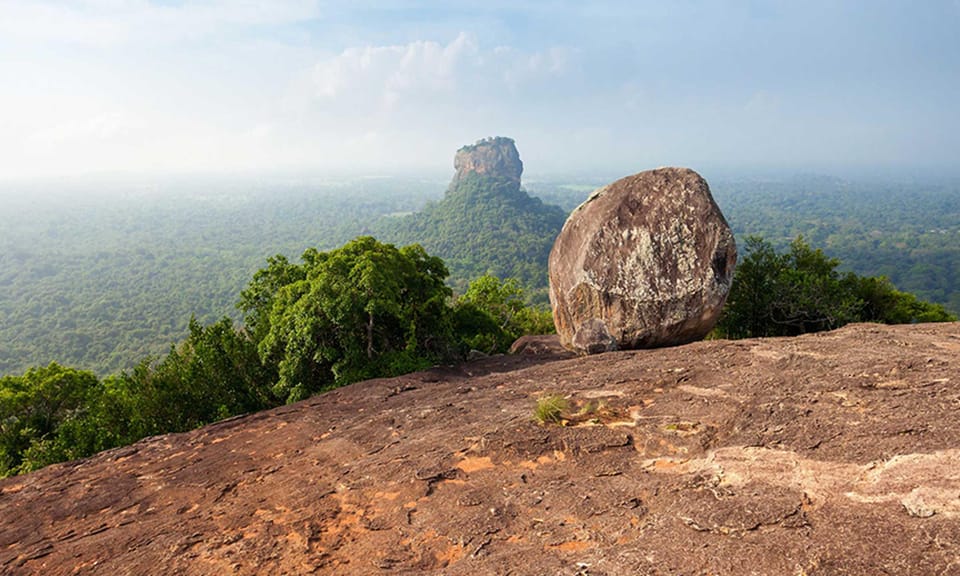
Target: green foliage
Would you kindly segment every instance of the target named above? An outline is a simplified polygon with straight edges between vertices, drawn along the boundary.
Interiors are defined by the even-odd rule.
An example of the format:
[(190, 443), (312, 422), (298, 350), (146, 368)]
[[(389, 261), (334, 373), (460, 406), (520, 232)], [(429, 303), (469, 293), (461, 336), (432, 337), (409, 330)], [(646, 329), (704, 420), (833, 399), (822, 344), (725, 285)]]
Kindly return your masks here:
[(731, 338), (793, 335), (832, 329), (851, 322), (862, 321), (897, 323), (955, 320), (942, 306), (919, 301), (916, 297), (898, 291), (884, 278), (864, 278), (852, 273), (838, 273), (839, 260), (827, 257), (820, 249), (812, 249), (800, 236), (792, 242), (788, 253), (779, 253), (766, 241), (758, 237), (748, 237), (746, 255), (738, 265), (730, 294), (718, 325), (717, 334)]
[[(241, 292), (237, 307), (245, 313), (244, 324), (256, 342), (261, 341), (269, 330), (270, 324), (269, 315), (278, 292), (282, 287), (306, 280), (306, 271), (305, 266), (300, 266), (290, 263), (286, 257), (280, 254), (268, 258), (268, 266), (257, 271), (248, 286)], [(304, 253), (303, 258), (305, 262), (312, 262), (314, 258), (320, 255), (312, 249)]]
[(94, 374), (52, 364), (45, 368), (32, 368), (22, 376), (10, 376), (0, 379), (0, 476), (30, 471), (51, 463), (83, 457), (105, 449), (128, 444), (150, 435), (187, 430), (231, 416), (278, 405), (268, 385), (275, 379), (275, 371), (261, 363), (254, 344), (244, 333), (235, 330), (229, 317), (206, 328), (191, 320), (190, 336), (159, 362), (143, 361), (131, 371), (99, 381)]
[(269, 387), (275, 376), (275, 369), (261, 362), (255, 345), (246, 334), (236, 330), (230, 318), (225, 318), (206, 328), (191, 320), (189, 338), (174, 348), (159, 362), (142, 361), (132, 372), (124, 373), (113, 382), (114, 404), (127, 403), (127, 432), (118, 436), (138, 437), (175, 431), (184, 431), (234, 415), (258, 410), (278, 404)]
[(514, 277), (519, 284), (530, 289), (530, 299), (545, 303), (547, 282), (547, 262), (552, 245), (566, 218), (566, 212), (529, 195), (510, 179), (470, 173), (451, 187), (441, 201), (429, 204), (419, 213), (403, 218), (389, 218), (380, 221), (377, 226), (380, 235), (398, 243), (418, 243), (450, 265), (452, 284), (457, 291), (464, 291), (469, 280), (487, 274), (501, 278)]
[(255, 333), (264, 335), (258, 344), (261, 357), (265, 362), (276, 362), (279, 376), (274, 392), (289, 402), (301, 399), (326, 388), (378, 376), (390, 376), (428, 366), (451, 355), (455, 351), (453, 329), (447, 303), (451, 291), (444, 283), (448, 271), (439, 258), (429, 256), (418, 244), (399, 248), (378, 242), (373, 237), (360, 237), (329, 253), (305, 252), (302, 273), (288, 274), (294, 281), (284, 285), (267, 279), (272, 272), (256, 276), (252, 287), (243, 293), (249, 295), (256, 286), (269, 286), (268, 295), (257, 299), (247, 297), (240, 300), (247, 317), (256, 319)]
[(524, 335), (535, 335), (552, 334), (556, 332), (554, 321), (551, 309), (547, 306), (537, 305), (529, 305), (518, 312), (514, 319), (514, 323), (518, 337)]
[(329, 253), (308, 249), (299, 265), (279, 255), (268, 259), (267, 266), (256, 273), (237, 303), (249, 325), (239, 330), (228, 316), (207, 326), (191, 318), (188, 337), (159, 359), (146, 358), (132, 369), (100, 380), (93, 374), (54, 364), (0, 379), (0, 476), (33, 470), (51, 463), (82, 457), (109, 448), (129, 444), (150, 435), (189, 430), (224, 418), (298, 400), (323, 389), (373, 377), (404, 374), (454, 357), (465, 341), (476, 343), (492, 334), (498, 347), (508, 346), (512, 338), (536, 326), (537, 312), (523, 304), (523, 292), (513, 280), (503, 282), (491, 276), (478, 279), (456, 307), (451, 306), (451, 290), (443, 283), (448, 273), (443, 262), (416, 245), (399, 248), (362, 236)]
[(494, 276), (487, 274), (471, 282), (465, 293), (458, 298), (455, 308), (457, 330), (468, 347), (487, 353), (505, 352), (516, 339), (525, 334), (547, 334), (555, 331), (551, 312), (546, 308), (525, 304), (524, 292), (516, 279), (510, 278), (502, 281)]
[[(529, 302), (546, 303), (545, 257), (566, 213), (585, 199), (591, 190), (623, 175), (608, 174), (554, 182), (529, 179), (524, 186), (544, 202), (503, 183), (502, 194), (488, 197), (493, 188), (463, 185), (443, 196), (448, 174), (429, 179), (367, 179), (264, 183), (260, 181), (222, 181), (79, 185), (65, 183), (63, 194), (12, 184), (0, 186), (5, 208), (0, 211), (0, 374), (19, 374), (51, 360), (104, 375), (131, 369), (144, 357), (159, 357), (188, 334), (191, 316), (206, 325), (234, 312), (237, 295), (269, 255), (282, 254), (294, 261), (308, 245), (327, 251), (367, 231), (400, 245), (418, 241), (432, 254), (443, 257), (452, 273), (449, 283), (461, 294), (469, 281), (486, 273), (517, 278)], [(960, 313), (960, 184), (954, 180), (842, 180), (810, 176), (724, 179), (706, 174), (716, 198), (742, 246), (747, 234), (761, 235), (777, 250), (786, 250), (798, 234), (843, 262), (836, 270), (871, 277), (885, 276), (897, 289)], [(438, 201), (410, 219), (400, 216), (420, 210), (429, 199)], [(442, 212), (444, 219), (427, 218)]]
[(26, 185), (0, 185), (3, 207), (0, 211), (0, 374), (15, 374), (53, 360), (104, 375), (131, 369), (144, 357), (164, 355), (171, 343), (186, 338), (191, 316), (206, 325), (234, 312), (237, 295), (267, 256), (280, 253), (295, 259), (307, 245), (327, 249), (342, 245), (385, 214), (417, 211), (428, 199), (441, 197), (445, 178), (435, 180), (398, 178), (264, 183), (258, 180), (233, 181), (173, 181), (97, 184), (62, 183), (62, 190), (34, 189)]
[[(0, 374), (23, 374), (0, 379), (0, 476), (134, 442), (147, 435), (181, 430), (304, 396), (324, 387), (375, 375), (406, 373), (468, 348), (499, 352), (520, 334), (553, 331), (549, 311), (517, 302), (545, 302), (545, 258), (566, 213), (528, 196), (513, 183), (468, 177), (442, 199), (410, 218), (402, 218), (438, 195), (444, 181), (371, 180), (262, 188), (247, 184), (209, 185), (164, 196), (141, 192), (63, 195), (40, 202), (32, 191), (5, 196), (7, 210), (0, 211)], [(711, 181), (717, 199), (739, 238), (750, 230), (771, 240), (754, 242), (738, 269), (726, 325), (733, 335), (789, 334), (832, 327), (852, 320), (894, 323), (951, 320), (943, 304), (960, 311), (960, 188), (954, 183), (855, 183), (805, 177), (784, 181)], [(372, 268), (392, 269), (397, 260), (388, 249), (346, 282), (333, 277), (355, 268), (325, 263), (333, 252), (308, 249), (299, 264), (286, 260), (310, 244), (326, 251), (365, 230), (387, 230), (405, 242), (422, 240), (432, 254), (447, 255), (460, 298), (451, 306), (447, 291), (424, 304)], [(616, 177), (582, 180), (550, 190), (535, 182), (542, 197), (569, 209), (580, 203), (593, 188)], [(422, 293), (438, 291), (439, 269), (430, 274), (425, 251), (418, 272), (397, 277), (427, 277)], [(246, 326), (239, 329), (225, 317), (246, 282), (239, 305)], [(842, 263), (806, 246), (789, 243), (800, 234), (841, 259)], [(364, 303), (363, 283), (386, 290)], [(315, 308), (331, 311), (320, 321), (308, 316)], [(99, 380), (85, 369), (116, 374)], [(53, 357), (79, 369), (46, 364)], [(281, 361), (288, 379), (279, 386)], [(270, 253), (266, 268), (252, 274)], [(372, 313), (372, 339), (366, 329)]]
[(533, 414), (534, 420), (541, 424), (559, 424), (563, 420), (563, 416), (568, 407), (568, 403), (565, 397), (561, 395), (548, 395), (538, 399)]
[(95, 393), (98, 383), (96, 377), (92, 373), (64, 367), (52, 362), (48, 367), (32, 368), (21, 376), (6, 376), (0, 379), (0, 477), (32, 470), (50, 463), (80, 456), (78, 449), (69, 442), (73, 428), (69, 423), (84, 417), (83, 411), (90, 395)]
[(813, 245), (821, 247), (843, 263), (838, 269), (869, 277), (885, 277), (900, 290), (913, 294), (920, 300), (941, 304), (954, 314), (960, 313), (960, 184), (957, 180), (879, 179), (853, 181), (834, 178), (805, 176), (801, 177), (711, 182), (711, 187), (739, 241), (749, 234), (765, 237), (778, 251), (788, 249), (791, 240), (801, 235)]
[(943, 305), (922, 301), (913, 294), (896, 290), (891, 282), (883, 277), (856, 277), (854, 290), (857, 297), (862, 301), (861, 320), (891, 324), (901, 324), (923, 322), (939, 322), (956, 321), (956, 315), (949, 313)]

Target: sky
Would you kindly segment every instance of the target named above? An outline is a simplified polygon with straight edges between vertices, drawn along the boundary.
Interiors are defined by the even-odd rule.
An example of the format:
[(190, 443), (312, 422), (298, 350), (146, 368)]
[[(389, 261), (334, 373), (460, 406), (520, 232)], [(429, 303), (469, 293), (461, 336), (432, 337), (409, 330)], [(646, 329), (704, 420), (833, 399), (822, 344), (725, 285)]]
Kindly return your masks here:
[(959, 171), (960, 153), (960, 0), (670, 0), (596, 1), (240, 0), (80, 0), (74, 1), (0, 0), (0, 180), (30, 180), (102, 174), (403, 173), (421, 171), (450, 172), (456, 148), (494, 134), (514, 138), (528, 173), (615, 171), (630, 173), (662, 165), (736, 169), (777, 169), (830, 171), (888, 169)]

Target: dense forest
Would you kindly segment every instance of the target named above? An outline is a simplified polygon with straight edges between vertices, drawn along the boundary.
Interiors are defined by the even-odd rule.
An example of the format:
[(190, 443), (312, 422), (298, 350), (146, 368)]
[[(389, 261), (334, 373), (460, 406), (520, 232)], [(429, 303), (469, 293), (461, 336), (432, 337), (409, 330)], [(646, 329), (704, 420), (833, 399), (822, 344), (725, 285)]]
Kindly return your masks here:
[[(149, 435), (183, 431), (234, 416), (304, 399), (322, 391), (366, 379), (399, 375), (438, 364), (457, 362), (477, 352), (503, 352), (519, 335), (547, 333), (554, 327), (549, 311), (528, 305), (516, 280), (485, 275), (470, 283), (464, 294), (455, 299), (447, 282), (448, 270), (442, 259), (429, 255), (419, 244), (397, 247), (363, 235), (332, 251), (306, 250), (297, 264), (278, 254), (268, 259), (268, 266), (257, 271), (238, 299), (244, 322), (237, 325), (229, 316), (206, 326), (191, 318), (188, 336), (160, 359), (145, 358), (134, 369), (105, 377), (55, 363), (31, 368), (21, 375), (0, 376), (0, 477), (27, 472), (52, 463), (84, 457), (101, 450), (129, 444)], [(884, 279), (837, 272), (839, 263), (797, 238), (788, 252), (779, 253), (763, 240), (751, 236), (715, 335), (721, 337), (792, 335), (835, 328), (854, 321), (901, 323), (956, 320), (941, 307), (896, 290)]]
[(469, 285), (464, 295), (454, 299), (446, 281), (448, 273), (445, 263), (416, 244), (399, 248), (363, 235), (331, 251), (305, 250), (298, 264), (279, 254), (270, 258), (267, 266), (257, 271), (239, 298), (244, 317), (242, 327), (227, 316), (207, 326), (191, 319), (188, 336), (157, 361), (147, 357), (132, 369), (101, 378), (92, 373), (55, 363), (31, 368), (21, 375), (0, 376), (0, 478), (131, 443), (150, 435), (184, 431), (229, 417), (300, 400), (327, 389), (370, 378), (394, 376), (438, 364), (462, 361), (470, 351), (502, 352), (521, 334), (552, 330), (550, 313), (525, 305), (522, 290), (512, 282), (485, 275)]
[(720, 182), (714, 188), (716, 197), (739, 239), (752, 235), (762, 236), (778, 248), (783, 248), (801, 234), (811, 245), (840, 260), (846, 269), (862, 275), (887, 277), (898, 289), (914, 294), (921, 299), (942, 304), (955, 313), (960, 311), (960, 182), (852, 182), (831, 178), (806, 177), (778, 181)]
[(532, 296), (541, 304), (547, 303), (547, 261), (553, 242), (566, 220), (567, 211), (531, 196), (511, 179), (470, 173), (451, 185), (442, 200), (428, 203), (420, 212), (407, 216), (380, 219), (375, 226), (377, 236), (399, 244), (419, 243), (429, 251), (443, 258), (450, 268), (452, 285), (461, 292), (470, 280), (488, 273), (501, 278), (513, 277), (530, 290)]
[(20, 372), (31, 366), (56, 361), (104, 374), (131, 367), (144, 357), (165, 353), (171, 344), (185, 336), (191, 316), (202, 322), (212, 322), (224, 315), (236, 316), (235, 304), (240, 290), (268, 257), (281, 253), (295, 259), (308, 245), (323, 249), (335, 248), (361, 233), (379, 216), (416, 211), (444, 185), (443, 180), (401, 179), (352, 179), (346, 182), (272, 183), (193, 183), (165, 182), (163, 186), (133, 187), (117, 184), (81, 186), (71, 184), (58, 191), (8, 186), (0, 194), (0, 374)]
[[(540, 288), (535, 277), (499, 278), (503, 274), (540, 267), (565, 210), (549, 207), (512, 185), (485, 178), (466, 178), (444, 198), (411, 217), (396, 218), (426, 198), (415, 193), (370, 195), (366, 205), (363, 194), (213, 195), (162, 197), (144, 194), (131, 199), (91, 196), (73, 198), (71, 210), (11, 199), (31, 220), (5, 215), (9, 228), (35, 238), (30, 243), (5, 235), (6, 284), (24, 288), (24, 292), (8, 291), (3, 304), (26, 321), (41, 339), (46, 329), (69, 339), (43, 341), (54, 349), (52, 360), (35, 361), (20, 373), (0, 374), (0, 478), (129, 443), (149, 435), (188, 430), (207, 423), (301, 399), (331, 388), (370, 378), (397, 375), (440, 363), (457, 362), (473, 352), (503, 352), (519, 335), (552, 331), (550, 311), (532, 304), (525, 287)], [(774, 242), (750, 234), (743, 243), (731, 294), (713, 337), (777, 336), (831, 329), (856, 320), (895, 323), (956, 320), (944, 307), (899, 290), (887, 279), (840, 270), (841, 262), (797, 236), (781, 251)], [(168, 348), (126, 362), (127, 349), (109, 347), (111, 340), (151, 342), (151, 327), (176, 331), (177, 319), (168, 315), (234, 283), (230, 265), (242, 267), (268, 249), (303, 243), (306, 235), (289, 226), (320, 227), (325, 242), (386, 222), (409, 222), (420, 226), (406, 230), (449, 249), (465, 273), (486, 270), (454, 292), (446, 262), (415, 243), (399, 247), (363, 234), (334, 249), (307, 248), (296, 261), (279, 251), (267, 256), (226, 302), (199, 307), (211, 320), (189, 314), (182, 336), (174, 336)], [(90, 354), (90, 350), (106, 352), (121, 365), (106, 377), (77, 367), (70, 353)], [(13, 345), (7, 357), (30, 345), (23, 326), (3, 326)], [(493, 255), (487, 267), (477, 259), (505, 240), (514, 244)], [(445, 233), (471, 244), (470, 251), (443, 243)], [(554, 197), (575, 199), (583, 190), (558, 187)], [(956, 205), (934, 194), (946, 212)], [(145, 313), (165, 315), (159, 322), (137, 315)], [(17, 307), (18, 295), (30, 306)], [(256, 244), (246, 233), (270, 244)], [(748, 206), (768, 206), (760, 199)]]
[[(105, 375), (136, 366), (143, 358), (160, 356), (188, 335), (191, 316), (206, 325), (226, 315), (238, 320), (237, 295), (269, 257), (280, 254), (295, 260), (309, 245), (325, 251), (431, 205), (441, 207), (449, 176), (439, 175), (433, 178), (347, 179), (337, 182), (175, 182), (146, 186), (114, 184), (31, 187), (7, 185), (0, 191), (0, 374), (17, 374), (52, 361)], [(734, 230), (743, 253), (748, 234), (760, 236), (782, 251), (798, 236), (840, 262), (840, 269), (868, 276), (887, 276), (896, 288), (960, 312), (960, 182), (854, 182), (822, 177), (715, 179), (706, 174), (718, 202)], [(597, 187), (616, 177), (527, 178), (523, 187), (533, 195), (568, 212)], [(456, 256), (450, 261), (457, 293), (463, 293), (466, 280), (489, 270), (475, 267), (462, 270)], [(490, 264), (490, 271), (529, 279), (528, 260)], [(536, 298), (536, 290), (526, 286), (528, 298)]]

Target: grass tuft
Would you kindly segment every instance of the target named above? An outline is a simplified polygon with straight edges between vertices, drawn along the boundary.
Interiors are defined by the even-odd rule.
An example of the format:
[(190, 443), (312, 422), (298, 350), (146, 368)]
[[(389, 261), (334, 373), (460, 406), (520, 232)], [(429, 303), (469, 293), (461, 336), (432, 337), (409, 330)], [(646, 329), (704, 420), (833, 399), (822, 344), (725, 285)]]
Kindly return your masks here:
[(562, 395), (548, 395), (538, 399), (534, 412), (534, 419), (541, 424), (560, 424), (564, 418), (563, 413), (568, 409), (568, 402)]

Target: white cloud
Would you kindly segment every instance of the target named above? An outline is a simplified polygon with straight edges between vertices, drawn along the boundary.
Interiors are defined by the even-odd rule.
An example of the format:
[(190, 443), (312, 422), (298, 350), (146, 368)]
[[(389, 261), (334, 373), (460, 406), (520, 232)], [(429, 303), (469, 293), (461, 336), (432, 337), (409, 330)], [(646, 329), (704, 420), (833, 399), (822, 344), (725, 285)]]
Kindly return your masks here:
[(481, 137), (498, 134), (516, 136), (556, 109), (556, 104), (569, 102), (569, 91), (560, 89), (572, 69), (570, 51), (559, 48), (527, 51), (507, 46), (484, 47), (473, 33), (461, 32), (447, 42), (418, 40), (402, 44), (352, 47), (317, 60), (300, 82), (291, 82), (283, 101), (283, 127), (276, 132), (297, 140), (297, 150), (312, 150), (311, 161), (345, 165), (368, 164), (388, 169), (406, 166), (448, 166), (455, 148)]
[(558, 77), (569, 71), (570, 65), (571, 53), (568, 49), (557, 47), (548, 48), (542, 51), (527, 54), (508, 47), (501, 47), (493, 51), (494, 61), (501, 70), (501, 75), (504, 82), (509, 89), (516, 89), (527, 83), (547, 80), (553, 77)]
[(479, 49), (473, 37), (461, 32), (453, 41), (446, 45), (431, 41), (418, 41), (403, 45), (350, 48), (338, 55), (318, 62), (313, 68), (312, 75), (316, 96), (325, 99), (347, 98), (352, 100), (372, 90), (378, 95), (381, 103), (389, 107), (395, 104), (404, 94), (417, 91), (451, 91), (456, 89), (457, 75), (462, 72), (461, 67), (477, 66)]
[[(13, 90), (0, 94), (0, 124), (13, 129), (0, 133), (0, 150), (16, 168), (5, 171), (0, 178), (34, 174), (118, 171), (296, 169), (401, 169), (449, 166), (454, 149), (483, 136), (499, 134), (521, 138), (536, 131), (535, 125), (569, 103), (569, 90), (562, 89), (570, 72), (576, 73), (575, 53), (556, 47), (528, 50), (507, 46), (484, 47), (475, 34), (459, 31), (447, 41), (417, 40), (398, 44), (353, 46), (329, 56), (281, 46), (262, 46), (256, 38), (214, 51), (175, 47), (157, 53), (133, 40), (129, 50), (111, 50), (104, 60), (99, 45), (77, 50), (61, 49), (51, 58), (22, 62), (6, 70), (23, 79)], [(127, 13), (155, 19), (156, 11), (181, 10), (128, 0), (109, 6), (102, 2), (77, 8), (57, 7), (65, 22), (92, 13)], [(231, 17), (242, 22), (275, 21), (304, 15), (295, 9), (270, 15), (258, 12), (260, 4), (250, 2)], [(103, 23), (110, 42), (127, 42), (126, 35), (140, 26), (133, 17)], [(190, 10), (211, 11), (215, 3), (205, 3)]]
[[(796, 50), (812, 27), (793, 24), (822, 20), (823, 6), (769, 14), (759, 23), (748, 8), (715, 8), (695, 3), (619, 2), (449, 3), (394, 0), (321, 3), (311, 0), (0, 0), (0, 157), (5, 158), (0, 178), (83, 171), (206, 170), (449, 167), (453, 150), (480, 137), (497, 134), (515, 137), (529, 169), (539, 171), (601, 162), (637, 166), (682, 162), (817, 161), (826, 156), (848, 157), (856, 148), (870, 155), (877, 135), (898, 138), (905, 158), (948, 157), (958, 134), (953, 104), (957, 81), (949, 73), (956, 36), (950, 26), (922, 27), (930, 42), (890, 40), (889, 30), (913, 31), (898, 24), (906, 9), (878, 9), (877, 20), (833, 18), (822, 49)], [(918, 63), (901, 82), (904, 66), (877, 75), (884, 52)], [(822, 56), (828, 53), (844, 56), (836, 66)]]
[(499, 101), (499, 93), (505, 89), (516, 90), (561, 77), (567, 68), (570, 53), (557, 47), (530, 53), (507, 47), (483, 48), (472, 34), (462, 32), (447, 44), (430, 41), (417, 41), (401, 45), (350, 48), (336, 55), (317, 62), (311, 71), (314, 105), (323, 108), (345, 107), (347, 112), (365, 116), (382, 115), (401, 108), (408, 112), (410, 106), (435, 113), (454, 105), (468, 113), (470, 102), (476, 103), (495, 94)]
[(393, 103), (404, 93), (424, 89), (438, 91), (451, 91), (456, 89), (456, 74), (461, 65), (470, 65), (470, 59), (479, 52), (475, 39), (461, 32), (456, 39), (445, 47), (435, 42), (418, 41), (399, 48), (400, 61), (392, 66), (392, 70), (385, 83), (386, 101)]

